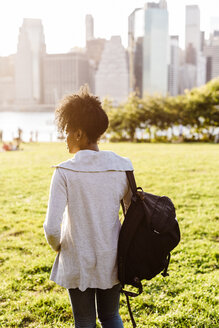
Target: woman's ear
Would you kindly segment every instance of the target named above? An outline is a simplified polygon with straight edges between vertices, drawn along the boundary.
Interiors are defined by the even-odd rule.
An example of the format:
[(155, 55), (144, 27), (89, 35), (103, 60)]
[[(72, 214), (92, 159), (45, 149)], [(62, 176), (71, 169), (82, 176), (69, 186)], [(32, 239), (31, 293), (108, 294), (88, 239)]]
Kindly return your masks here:
[(76, 140), (79, 141), (82, 137), (83, 133), (81, 129), (79, 129), (75, 132)]

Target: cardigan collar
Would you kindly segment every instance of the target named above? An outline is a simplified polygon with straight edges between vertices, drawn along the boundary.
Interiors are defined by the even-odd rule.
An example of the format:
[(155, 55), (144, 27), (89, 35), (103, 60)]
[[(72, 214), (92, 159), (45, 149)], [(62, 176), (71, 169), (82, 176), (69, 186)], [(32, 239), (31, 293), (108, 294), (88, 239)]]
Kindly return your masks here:
[(89, 172), (112, 171), (133, 171), (133, 167), (131, 162), (127, 157), (122, 157), (111, 151), (105, 151), (83, 150), (79, 150), (73, 158), (52, 167), (56, 167), (66, 169), (74, 171)]

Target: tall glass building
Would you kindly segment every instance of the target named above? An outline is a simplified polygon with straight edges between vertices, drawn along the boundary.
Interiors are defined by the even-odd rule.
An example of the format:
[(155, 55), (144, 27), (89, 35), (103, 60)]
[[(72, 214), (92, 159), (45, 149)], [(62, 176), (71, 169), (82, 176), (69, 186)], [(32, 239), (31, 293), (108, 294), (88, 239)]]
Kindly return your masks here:
[(16, 102), (20, 104), (36, 104), (42, 102), (42, 59), (44, 55), (46, 50), (43, 27), (42, 23), (40, 19), (31, 19), (25, 18), (21, 27), (20, 28), (19, 36), (16, 59), (15, 72), (15, 82), (16, 98)]
[[(185, 38), (186, 60), (187, 63), (190, 63), (196, 65), (197, 63), (197, 56), (201, 49), (201, 42), (200, 21), (200, 11), (198, 6), (196, 5), (187, 5), (186, 8), (186, 19)], [(193, 55), (190, 54), (193, 53)]]
[(179, 37), (177, 36), (170, 36), (170, 63), (168, 67), (168, 91), (171, 96), (176, 96), (178, 93), (178, 83), (179, 63)]
[(94, 38), (94, 23), (92, 15), (86, 15), (86, 42), (90, 40), (93, 40)]
[(158, 3), (149, 2), (145, 4), (144, 13), (144, 29), (143, 52), (143, 93), (152, 94), (160, 94), (165, 95), (168, 90), (168, 75), (169, 53), (169, 44), (168, 21), (168, 14), (166, 0), (162, 0)]

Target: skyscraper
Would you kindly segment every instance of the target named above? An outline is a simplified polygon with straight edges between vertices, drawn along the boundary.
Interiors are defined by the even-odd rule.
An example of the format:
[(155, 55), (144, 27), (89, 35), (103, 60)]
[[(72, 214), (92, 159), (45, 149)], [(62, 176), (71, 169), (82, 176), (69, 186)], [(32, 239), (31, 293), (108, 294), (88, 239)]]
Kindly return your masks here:
[(102, 38), (94, 38), (94, 32), (93, 34), (94, 26), (94, 21), (92, 16), (90, 15), (86, 15), (86, 52), (89, 63), (89, 85), (91, 92), (95, 93), (95, 75), (98, 68), (99, 64), (106, 40)]
[(45, 42), (42, 21), (39, 19), (24, 19), (23, 24), (20, 29), (17, 51), (16, 61), (15, 68), (15, 82), (16, 98), (16, 102), (22, 104), (32, 104), (41, 103), (42, 99), (42, 59), (45, 52)]
[(201, 37), (200, 35), (201, 39), (201, 49), (200, 49), (202, 53), (204, 51), (205, 43), (205, 31), (201, 31)]
[(86, 53), (80, 52), (69, 52), (71, 53), (57, 54), (48, 54), (44, 56), (43, 65), (43, 79), (44, 101), (45, 104), (57, 104), (59, 100), (63, 98), (64, 95), (76, 92), (79, 90), (80, 86), (86, 83), (89, 84), (89, 65)]
[(200, 21), (200, 11), (198, 6), (196, 5), (187, 5), (186, 8), (186, 17), (185, 38), (186, 60), (186, 62), (195, 65), (197, 64), (197, 56), (201, 49), (201, 42)]
[[(186, 8), (186, 16), (185, 39), (186, 63), (187, 64), (194, 65), (194, 70), (196, 70), (195, 77), (195, 82), (193, 87), (203, 85), (206, 81), (206, 60), (202, 53), (203, 49), (204, 42), (203, 35), (200, 30), (200, 8), (196, 5), (187, 5)], [(184, 86), (187, 88), (189, 86)], [(192, 68), (190, 71), (192, 72)]]
[(95, 39), (87, 41), (87, 45), (86, 50), (89, 60), (92, 61), (93, 65), (96, 71), (97, 67), (98, 68), (100, 60), (101, 60), (102, 53), (105, 45), (106, 39), (100, 38), (96, 38), (98, 39)]
[(98, 69), (97, 70), (95, 78), (95, 91), (101, 98), (108, 97), (112, 98), (115, 104), (118, 104), (127, 99), (129, 91), (128, 84), (128, 64), (126, 51), (122, 45), (120, 36), (113, 36), (110, 41), (106, 41)]
[(157, 93), (165, 95), (168, 90), (168, 64), (169, 60), (168, 56), (169, 52), (168, 50), (169, 45), (168, 24), (168, 14), (166, 1), (163, 0), (158, 3), (149, 2), (145, 4), (144, 13), (145, 11), (144, 23), (145, 21), (144, 32), (143, 55), (143, 93), (153, 94)]
[(143, 37), (138, 37), (136, 41), (135, 42), (134, 62), (134, 90), (138, 93), (141, 98), (142, 96), (142, 82), (143, 64)]
[(171, 36), (170, 39), (170, 63), (168, 69), (168, 91), (171, 96), (176, 96), (178, 93), (178, 85), (179, 65), (179, 40), (178, 36)]
[(212, 42), (212, 78), (214, 78), (219, 77), (219, 31), (215, 31), (214, 34)]
[[(143, 12), (142, 8), (137, 8), (129, 15), (128, 20), (128, 44), (129, 64), (129, 91), (131, 92), (135, 90), (136, 89), (136, 85), (135, 66), (135, 59), (136, 45), (137, 37), (136, 32), (136, 28), (137, 18), (138, 20), (137, 14), (139, 11)], [(139, 55), (139, 46), (138, 48), (138, 57)]]
[(92, 15), (86, 15), (85, 22), (86, 20), (86, 42), (94, 39), (94, 24)]
[(196, 84), (196, 79), (197, 73), (196, 66), (192, 64), (188, 63), (184, 63), (186, 64), (181, 65), (179, 71), (179, 93), (182, 94), (184, 93), (186, 89), (192, 89)]
[(214, 32), (210, 37), (205, 48), (205, 55), (207, 59), (207, 63), (206, 80), (208, 81), (214, 78), (219, 76), (219, 31), (214, 31)]
[(89, 61), (89, 79), (90, 83), (89, 84), (91, 92), (95, 93), (95, 75), (99, 65), (104, 47), (106, 40), (102, 38), (98, 38), (96, 39), (90, 40), (86, 42), (86, 50)]
[(196, 74), (196, 83), (197, 87), (204, 85), (206, 82), (206, 58), (200, 50), (197, 57), (197, 62), (196, 69), (197, 73)]

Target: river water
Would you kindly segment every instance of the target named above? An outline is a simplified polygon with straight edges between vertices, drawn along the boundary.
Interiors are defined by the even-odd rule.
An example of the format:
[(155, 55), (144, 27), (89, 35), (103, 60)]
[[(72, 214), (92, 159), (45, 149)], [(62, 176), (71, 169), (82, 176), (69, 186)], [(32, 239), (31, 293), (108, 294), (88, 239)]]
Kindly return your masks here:
[(57, 135), (58, 137), (57, 129), (54, 122), (54, 112), (0, 112), (0, 130), (3, 131), (3, 141), (11, 141), (18, 136), (18, 128), (22, 129), (23, 133), (22, 134), (22, 139), (29, 142), (31, 137), (33, 141), (57, 141)]
[[(54, 122), (55, 117), (54, 112), (0, 112), (0, 131), (3, 131), (3, 141), (11, 141), (18, 136), (18, 128), (22, 129), (22, 140), (26, 141), (30, 141), (30, 137), (33, 141), (38, 141), (45, 142), (58, 141), (58, 134), (57, 129)], [(169, 137), (173, 133), (177, 136), (182, 131), (185, 135), (189, 135), (189, 131), (186, 127), (182, 127), (175, 126), (172, 132), (169, 128), (168, 133)], [(143, 131), (137, 128), (136, 134), (138, 138), (141, 138)], [(214, 134), (219, 133), (219, 128), (216, 128)], [(162, 135), (163, 133), (161, 130), (157, 135)]]

